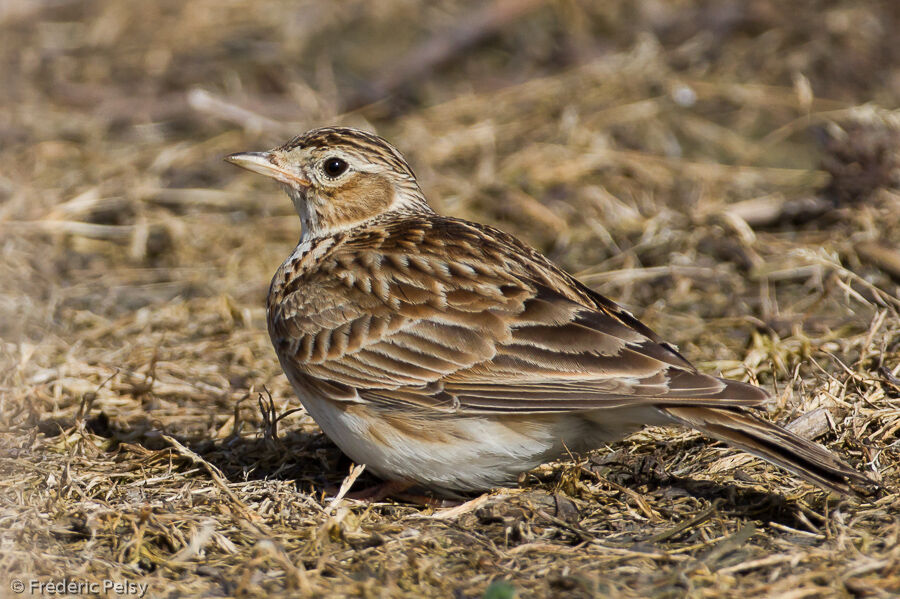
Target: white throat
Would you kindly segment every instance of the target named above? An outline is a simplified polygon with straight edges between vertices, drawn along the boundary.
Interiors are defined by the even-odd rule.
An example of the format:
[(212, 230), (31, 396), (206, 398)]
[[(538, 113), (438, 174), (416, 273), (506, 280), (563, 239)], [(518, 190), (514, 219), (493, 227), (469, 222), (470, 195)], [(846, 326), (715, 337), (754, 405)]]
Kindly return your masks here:
[(301, 228), (300, 243), (306, 242), (322, 235), (323, 233), (320, 229), (317, 212), (312, 208), (311, 203), (303, 194), (290, 185), (283, 185), (301, 221)]

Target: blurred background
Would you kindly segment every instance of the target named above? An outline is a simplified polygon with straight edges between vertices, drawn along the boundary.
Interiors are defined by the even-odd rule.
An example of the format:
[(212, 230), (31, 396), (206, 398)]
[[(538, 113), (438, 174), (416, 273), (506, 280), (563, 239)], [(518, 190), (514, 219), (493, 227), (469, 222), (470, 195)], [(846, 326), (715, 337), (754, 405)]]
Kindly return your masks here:
[[(705, 370), (759, 382), (774, 392), (773, 415), (783, 419), (824, 406), (857, 423), (848, 427), (897, 460), (898, 411), (886, 403), (899, 392), (900, 293), (900, 3), (839, 0), (645, 0), (344, 1), (220, 0), (125, 2), (114, 0), (4, 0), (0, 5), (0, 432), (8, 461), (5, 513), (20, 524), (5, 567), (50, 575), (71, 570), (85, 576), (137, 574), (114, 540), (92, 546), (109, 565), (72, 561), (75, 540), (38, 532), (90, 512), (81, 502), (102, 500), (140, 524), (140, 505), (155, 505), (167, 482), (136, 499), (101, 477), (47, 515), (20, 516), (60, 490), (32, 466), (50, 459), (73, 468), (72, 481), (90, 472), (135, 471), (135, 462), (170, 446), (159, 435), (173, 435), (216, 463), (233, 482), (256, 468), (305, 488), (344, 476), (337, 452), (302, 412), (281, 421), (284, 428), (309, 433), (291, 448), (295, 461), (308, 454), (311, 467), (285, 462), (284, 453), (223, 445), (222, 439), (257, 438), (263, 422), (255, 396), (265, 386), (279, 412), (297, 406), (265, 334), (264, 302), (269, 278), (299, 238), (299, 222), (279, 187), (222, 162), (227, 153), (271, 148), (312, 127), (339, 124), (364, 128), (386, 137), (407, 156), (433, 206), (441, 212), (499, 226), (525, 239), (591, 286), (632, 310)], [(160, 524), (160, 555), (176, 552), (188, 542)], [(72, 453), (70, 435), (96, 449)], [(454, 588), (481, 593), (488, 578)], [(857, 461), (873, 461), (875, 453), (856, 448)], [(520, 584), (540, 591), (542, 577)], [(112, 455), (123, 444), (140, 450)], [(30, 547), (57, 549), (39, 557)]]

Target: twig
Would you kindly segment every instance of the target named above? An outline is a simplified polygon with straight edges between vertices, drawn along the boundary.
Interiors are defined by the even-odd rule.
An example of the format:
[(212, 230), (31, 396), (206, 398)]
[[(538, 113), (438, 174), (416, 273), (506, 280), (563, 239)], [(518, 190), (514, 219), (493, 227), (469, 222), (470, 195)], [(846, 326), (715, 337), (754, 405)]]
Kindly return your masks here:
[(215, 483), (238, 508), (247, 519), (254, 523), (261, 521), (261, 517), (240, 500), (228, 486), (221, 471), (198, 454), (183, 445), (177, 439), (165, 434), (161, 434), (162, 438), (175, 448), (179, 454), (195, 463), (203, 466), (207, 471)]
[(701, 563), (711, 570), (715, 570), (714, 565), (726, 555), (744, 545), (757, 531), (756, 526), (751, 522), (746, 525), (734, 534), (726, 538), (717, 544), (705, 555), (698, 559), (698, 563)]
[(586, 284), (603, 283), (611, 282), (616, 283), (624, 283), (673, 276), (689, 277), (699, 279), (716, 279), (722, 276), (721, 272), (715, 268), (677, 265), (668, 265), (654, 267), (617, 269), (604, 272), (585, 274), (579, 274), (579, 279)]
[(783, 563), (791, 560), (796, 556), (785, 554), (778, 554), (769, 556), (762, 558), (741, 563), (718, 570), (718, 574), (733, 574), (764, 567)]
[(830, 414), (826, 408), (818, 408), (802, 415), (785, 426), (787, 430), (807, 440), (813, 440), (827, 433), (835, 428)]
[(855, 245), (855, 250), (861, 260), (870, 263), (888, 274), (895, 279), (900, 280), (900, 253), (893, 249), (876, 242), (862, 242)]
[(540, 509), (538, 509), (533, 513), (549, 521), (559, 527), (568, 530), (576, 535), (580, 541), (590, 543), (596, 541), (596, 538), (580, 528), (572, 525), (559, 518), (551, 515)]
[(263, 132), (283, 134), (286, 125), (227, 101), (203, 89), (192, 89), (187, 96), (187, 104), (196, 111), (214, 116), (239, 125), (254, 136)]
[(755, 228), (773, 226), (784, 222), (801, 223), (809, 221), (819, 217), (834, 209), (834, 203), (819, 197), (808, 197), (786, 201), (783, 197), (772, 195), (762, 197), (750, 199), (732, 204), (725, 209), (725, 213), (741, 219), (751, 227)]
[(98, 239), (122, 240), (130, 238), (136, 227), (131, 225), (108, 225), (89, 223), (77, 221), (51, 220), (38, 220), (34, 221), (8, 221), (0, 223), (0, 227), (14, 231), (33, 231), (51, 233), (60, 233), (76, 235)]
[(424, 516), (431, 519), (446, 520), (455, 519), (461, 515), (475, 510), (481, 507), (492, 499), (499, 499), (504, 497), (504, 495), (495, 496), (485, 493), (473, 499), (456, 506), (449, 508), (437, 510), (433, 514)]
[(355, 482), (365, 469), (365, 465), (363, 463), (358, 465), (353, 465), (347, 477), (345, 477), (337, 494), (331, 500), (325, 511), (329, 514), (333, 513)]
[(685, 531), (700, 525), (708, 520), (713, 516), (724, 501), (722, 498), (716, 498), (708, 508), (693, 518), (669, 530), (661, 532), (646, 539), (645, 542), (656, 542), (665, 540), (675, 536)]
[(582, 467), (581, 470), (584, 473), (594, 477), (597, 481), (610, 486), (624, 493), (633, 499), (642, 513), (652, 521), (659, 521), (661, 518), (655, 513), (641, 496), (633, 490), (622, 486), (614, 482), (587, 468)]

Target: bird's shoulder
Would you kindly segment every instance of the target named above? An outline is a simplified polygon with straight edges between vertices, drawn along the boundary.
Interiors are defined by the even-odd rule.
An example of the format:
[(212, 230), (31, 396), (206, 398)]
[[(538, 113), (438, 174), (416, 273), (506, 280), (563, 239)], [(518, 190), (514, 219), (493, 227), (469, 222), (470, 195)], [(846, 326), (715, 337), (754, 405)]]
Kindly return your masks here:
[(269, 325), (289, 335), (308, 333), (362, 316), (388, 323), (421, 318), (432, 318), (449, 312), (466, 313), (473, 322), (492, 321), (498, 313), (520, 313), (528, 306), (566, 304), (566, 314), (575, 309), (582, 313), (581, 319), (600, 329), (628, 330), (668, 355), (667, 361), (692, 370), (687, 360), (629, 312), (578, 281), (532, 247), (494, 227), (432, 213), (391, 216), (348, 231), (311, 241), (294, 252), (275, 276), (269, 296)]
[(282, 265), (273, 279), (269, 295), (270, 305), (289, 300), (322, 301), (352, 300), (370, 303), (366, 298), (390, 302), (390, 286), (398, 285), (405, 291), (412, 284), (426, 292), (445, 294), (464, 288), (490, 297), (512, 292), (514, 288), (545, 287), (578, 304), (607, 311), (621, 312), (618, 306), (587, 288), (536, 250), (509, 234), (490, 226), (430, 213), (414, 213), (383, 218), (353, 229), (301, 243)]

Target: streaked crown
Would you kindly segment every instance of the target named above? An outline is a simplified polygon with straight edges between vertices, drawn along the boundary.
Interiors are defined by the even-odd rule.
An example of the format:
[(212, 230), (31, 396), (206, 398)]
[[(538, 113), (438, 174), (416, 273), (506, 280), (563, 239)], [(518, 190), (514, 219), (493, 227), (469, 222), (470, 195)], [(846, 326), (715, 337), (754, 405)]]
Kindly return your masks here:
[(274, 178), (284, 185), (302, 221), (304, 239), (329, 234), (352, 227), (392, 211), (420, 212), (431, 211), (419, 187), (414, 173), (400, 152), (384, 139), (371, 133), (351, 128), (328, 127), (311, 130), (270, 151), (232, 154), (226, 160), (255, 172)]

